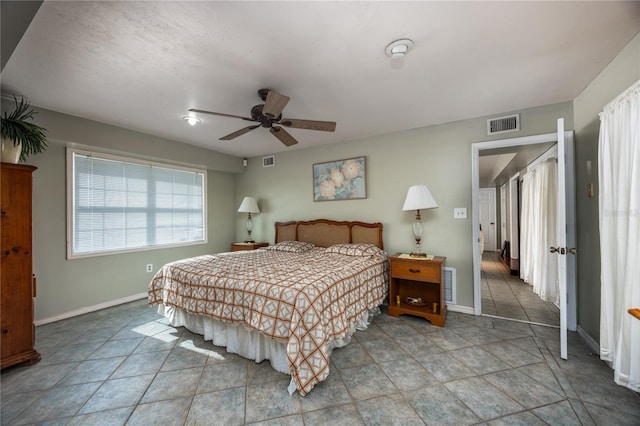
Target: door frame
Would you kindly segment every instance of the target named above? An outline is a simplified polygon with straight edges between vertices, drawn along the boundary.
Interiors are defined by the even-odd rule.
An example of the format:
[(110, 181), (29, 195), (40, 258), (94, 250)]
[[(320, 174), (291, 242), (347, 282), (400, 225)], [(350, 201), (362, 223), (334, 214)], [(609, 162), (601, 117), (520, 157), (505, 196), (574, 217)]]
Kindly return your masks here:
[[(554, 142), (559, 143), (557, 132), (537, 135), (473, 143), (471, 147), (472, 167), (472, 244), (473, 262), (474, 314), (481, 315), (481, 281), (480, 272), (481, 260), (479, 246), (479, 216), (478, 212), (479, 206), (479, 154), (481, 150)], [(567, 328), (572, 331), (577, 329), (576, 286), (576, 280), (575, 259), (569, 259), (567, 278)], [(567, 204), (567, 245), (575, 244), (575, 210), (571, 202)], [(575, 197), (575, 178), (571, 172), (566, 179), (567, 198)], [(564, 132), (566, 138), (572, 142), (566, 151), (567, 160), (571, 162), (571, 171), (573, 167), (573, 131)]]

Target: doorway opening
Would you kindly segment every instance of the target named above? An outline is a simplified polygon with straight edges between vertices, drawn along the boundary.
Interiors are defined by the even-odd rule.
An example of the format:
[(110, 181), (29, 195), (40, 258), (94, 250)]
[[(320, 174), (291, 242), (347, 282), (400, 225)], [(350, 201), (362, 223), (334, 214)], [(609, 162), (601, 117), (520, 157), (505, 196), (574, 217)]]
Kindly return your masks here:
[[(472, 147), (472, 175), (474, 246), (474, 313), (505, 318), (518, 321), (555, 326), (561, 326), (561, 317), (559, 308), (552, 303), (544, 301), (534, 293), (532, 287), (519, 278), (519, 256), (520, 230), (518, 224), (512, 222), (521, 214), (513, 215), (511, 210), (520, 208), (520, 203), (512, 201), (519, 198), (519, 172), (526, 169), (527, 165), (557, 144), (558, 138), (557, 133), (476, 143)], [(495, 242), (486, 243), (487, 233), (483, 232), (486, 225), (481, 225), (482, 206), (481, 195), (483, 186), (495, 190), (499, 188), (495, 209), (500, 214), (492, 220), (496, 223)], [(500, 156), (504, 164), (494, 169), (495, 173), (490, 182), (481, 182), (480, 173), (480, 156)], [(575, 309), (575, 300), (570, 299), (568, 309), (570, 318)], [(491, 243), (495, 244), (496, 250), (487, 250)], [(484, 238), (483, 248), (478, 243)], [(567, 183), (567, 187), (573, 185), (572, 181)], [(510, 247), (505, 247), (505, 240)]]

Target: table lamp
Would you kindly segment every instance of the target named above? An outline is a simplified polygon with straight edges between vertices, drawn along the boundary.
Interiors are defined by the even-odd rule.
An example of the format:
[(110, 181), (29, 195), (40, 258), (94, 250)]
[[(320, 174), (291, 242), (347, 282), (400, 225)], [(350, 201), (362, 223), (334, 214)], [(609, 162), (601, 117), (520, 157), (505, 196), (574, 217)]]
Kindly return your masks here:
[(256, 199), (251, 197), (244, 197), (244, 198), (237, 212), (244, 213), (248, 213), (248, 217), (245, 223), (246, 229), (247, 229), (248, 237), (244, 242), (247, 243), (252, 243), (256, 242), (252, 239), (251, 234), (253, 228), (253, 224), (251, 215), (252, 213), (256, 214), (260, 212)]
[(423, 226), (421, 220), (420, 210), (426, 209), (437, 208), (438, 206), (435, 200), (426, 185), (414, 185), (409, 188), (403, 207), (403, 211), (407, 211), (416, 210), (416, 217), (412, 227), (413, 235), (415, 239), (415, 245), (414, 250), (409, 254), (414, 257), (426, 257), (426, 253), (422, 249), (421, 243), (423, 230)]

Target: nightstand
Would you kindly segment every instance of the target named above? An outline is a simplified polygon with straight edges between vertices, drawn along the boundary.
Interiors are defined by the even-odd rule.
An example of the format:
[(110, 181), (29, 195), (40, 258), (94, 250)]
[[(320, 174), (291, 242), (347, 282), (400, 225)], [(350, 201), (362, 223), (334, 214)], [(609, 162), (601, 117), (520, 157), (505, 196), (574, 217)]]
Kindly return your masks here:
[(444, 296), (443, 270), (446, 257), (434, 257), (428, 260), (424, 258), (416, 258), (405, 255), (397, 254), (389, 257), (390, 265), (389, 305), (388, 314), (392, 316), (398, 316), (402, 314), (408, 314), (422, 317), (430, 321), (433, 325), (444, 326), (446, 314), (446, 304)]
[(231, 252), (249, 250), (254, 250), (259, 248), (266, 247), (269, 245), (267, 242), (256, 242), (252, 243), (232, 243), (231, 246)]

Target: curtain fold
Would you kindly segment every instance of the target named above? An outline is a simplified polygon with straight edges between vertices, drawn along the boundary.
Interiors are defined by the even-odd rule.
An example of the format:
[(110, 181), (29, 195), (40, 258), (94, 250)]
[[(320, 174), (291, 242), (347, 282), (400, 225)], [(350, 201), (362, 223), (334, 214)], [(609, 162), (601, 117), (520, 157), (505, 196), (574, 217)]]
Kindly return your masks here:
[(534, 293), (544, 300), (557, 305), (559, 301), (558, 284), (557, 255), (549, 252), (549, 247), (556, 246), (557, 190), (557, 165), (555, 159), (550, 159), (539, 164), (523, 175), (522, 192), (521, 242), (521, 270), (520, 277), (526, 282), (532, 285)]
[(520, 278), (527, 283), (531, 282), (533, 274), (532, 268), (533, 264), (533, 243), (531, 235), (535, 235), (535, 224), (533, 212), (532, 186), (534, 172), (528, 172), (522, 175), (521, 194), (521, 218), (520, 222), (521, 226), (520, 234)]
[(612, 364), (616, 383), (640, 392), (640, 322), (627, 312), (629, 308), (640, 307), (640, 110), (640, 80), (606, 106), (601, 114), (598, 152), (599, 170), (599, 215), (601, 266), (600, 358)]

